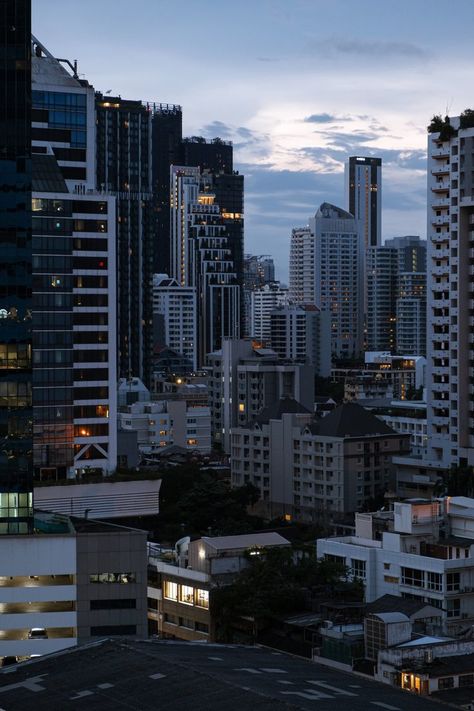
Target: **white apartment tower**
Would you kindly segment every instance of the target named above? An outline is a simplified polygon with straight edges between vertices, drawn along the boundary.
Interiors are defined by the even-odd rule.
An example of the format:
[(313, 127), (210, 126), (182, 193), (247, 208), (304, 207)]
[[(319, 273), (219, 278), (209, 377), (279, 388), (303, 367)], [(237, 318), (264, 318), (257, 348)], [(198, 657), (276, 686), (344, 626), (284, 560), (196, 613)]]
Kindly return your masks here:
[(328, 203), (322, 203), (315, 216), (310, 221), (310, 229), (315, 237), (314, 249), (315, 303), (322, 311), (329, 312), (331, 316), (331, 353), (338, 358), (346, 358), (356, 357), (362, 352), (364, 319), (363, 307), (364, 301), (363, 275), (364, 259), (363, 241), (359, 223), (351, 214), (340, 208)]
[(163, 343), (176, 352), (186, 357), (192, 365), (193, 370), (197, 370), (197, 344), (196, 321), (196, 289), (192, 286), (180, 286), (175, 279), (171, 279), (167, 274), (154, 274), (153, 279), (153, 311), (154, 319), (158, 319), (163, 322), (157, 326), (157, 330), (162, 330)]
[(469, 115), (444, 120), (435, 117), (429, 127), (428, 148), (428, 192), (427, 343), (427, 414), (429, 453), (430, 457), (448, 467), (454, 464), (474, 465), (474, 333), (473, 329), (474, 293), (472, 288), (474, 269), (474, 185), (473, 180), (474, 122), (469, 120)]
[(295, 303), (311, 304), (315, 304), (315, 263), (314, 259), (315, 251), (315, 236), (309, 226), (299, 228), (294, 228), (291, 235), (289, 269), (289, 292), (291, 300)]
[(251, 292), (250, 307), (250, 337), (260, 340), (262, 342), (269, 344), (271, 335), (270, 318), (271, 313), (276, 307), (289, 303), (288, 289), (281, 287), (279, 281), (271, 284), (266, 284), (262, 287)]

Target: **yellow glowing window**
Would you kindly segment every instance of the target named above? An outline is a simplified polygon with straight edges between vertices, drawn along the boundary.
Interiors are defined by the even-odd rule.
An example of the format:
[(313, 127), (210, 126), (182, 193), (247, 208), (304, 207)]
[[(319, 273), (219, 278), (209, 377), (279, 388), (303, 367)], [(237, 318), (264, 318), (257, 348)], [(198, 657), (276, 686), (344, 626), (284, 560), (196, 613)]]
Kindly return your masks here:
[(197, 439), (191, 438), (187, 440), (187, 444), (190, 445), (197, 445)]
[(244, 412), (245, 410), (245, 404), (243, 403), (239, 403), (239, 410), (240, 412)]
[(164, 581), (164, 598), (177, 601), (178, 597), (178, 584), (170, 581)]
[(179, 594), (179, 601), (184, 604), (193, 605), (194, 603), (194, 588), (189, 586), (184, 585), (180, 585)]
[(207, 590), (197, 589), (196, 592), (195, 605), (207, 609), (209, 608), (209, 593)]

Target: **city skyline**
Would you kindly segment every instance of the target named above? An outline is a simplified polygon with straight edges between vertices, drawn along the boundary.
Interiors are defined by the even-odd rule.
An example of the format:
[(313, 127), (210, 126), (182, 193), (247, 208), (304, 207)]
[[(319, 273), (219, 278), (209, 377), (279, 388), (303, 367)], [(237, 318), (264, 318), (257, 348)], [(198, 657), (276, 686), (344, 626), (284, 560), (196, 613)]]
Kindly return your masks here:
[[(432, 3), (429, 14), (420, 2), (403, 2), (403, 11), (367, 0), (357, 7), (343, 0), (326, 5), (299, 1), (289, 7), (281, 2), (242, 3), (238, 8), (248, 20), (240, 24), (228, 9), (211, 0), (196, 6), (185, 0), (178, 15), (171, 3), (138, 1), (132, 14), (124, 4), (105, 0), (93, 8), (94, 27), (108, 26), (108, 33), (90, 35), (91, 2), (83, 2), (79, 8), (67, 0), (59, 17), (51, 0), (36, 0), (33, 9), (33, 32), (56, 55), (79, 59), (79, 72), (85, 74), (97, 89), (133, 98), (175, 102), (184, 105), (184, 135), (218, 136), (235, 141), (236, 166), (246, 177), (246, 250), (274, 254), (279, 277), (286, 281), (291, 228), (304, 225), (324, 199), (344, 207), (344, 163), (349, 155), (377, 155), (383, 158), (384, 174), (383, 238), (406, 234), (426, 234), (425, 200), (426, 126), (434, 112), (456, 115), (470, 104), (463, 86), (468, 86), (469, 18), (473, 19), (474, 9), (467, 1), (459, 3), (466, 21), (461, 28), (445, 27), (440, 1)], [(62, 20), (67, 14), (75, 19), (70, 31)], [(443, 53), (438, 48), (440, 30), (443, 34)]]

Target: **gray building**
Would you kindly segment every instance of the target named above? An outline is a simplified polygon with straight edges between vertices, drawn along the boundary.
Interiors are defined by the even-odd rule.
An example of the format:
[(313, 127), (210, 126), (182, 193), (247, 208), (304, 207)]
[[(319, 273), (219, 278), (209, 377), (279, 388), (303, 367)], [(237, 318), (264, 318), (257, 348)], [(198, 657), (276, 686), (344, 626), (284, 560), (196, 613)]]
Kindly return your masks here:
[(381, 209), (382, 197), (382, 159), (375, 157), (355, 157), (350, 157), (345, 169), (346, 191), (346, 204), (350, 213), (362, 223), (363, 244), (365, 248), (381, 245), (381, 223), (382, 213)]
[(296, 363), (282, 359), (270, 348), (255, 347), (251, 339), (223, 339), (222, 350), (208, 355), (209, 379), (209, 403), (211, 408), (212, 428), (214, 442), (221, 445), (226, 452), (230, 452), (230, 439), (232, 428), (245, 423), (258, 415), (261, 410), (285, 395), (300, 401), (309, 411), (313, 409), (314, 385), (314, 368), (309, 365)]
[(329, 377), (331, 372), (331, 344), (330, 315), (311, 304), (306, 305), (293, 304), (278, 307), (270, 313), (270, 346), (281, 358), (290, 359), (302, 363), (306, 363), (314, 367), (315, 375), (323, 377)]
[(368, 247), (366, 251), (366, 277), (367, 299), (367, 339), (366, 346), (368, 351), (385, 351), (394, 352), (396, 344), (396, 307), (398, 284), (398, 254), (396, 248), (384, 247)]

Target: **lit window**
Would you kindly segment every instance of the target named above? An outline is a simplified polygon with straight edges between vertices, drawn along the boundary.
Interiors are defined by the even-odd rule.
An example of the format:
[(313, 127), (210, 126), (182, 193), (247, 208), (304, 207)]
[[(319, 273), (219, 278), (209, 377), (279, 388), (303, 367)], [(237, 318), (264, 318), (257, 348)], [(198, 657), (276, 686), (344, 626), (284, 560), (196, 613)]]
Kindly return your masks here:
[(185, 604), (193, 605), (194, 601), (194, 588), (186, 585), (181, 585), (180, 590), (179, 601)]
[(245, 404), (243, 403), (239, 403), (239, 410), (240, 412), (244, 412), (245, 410)]
[(169, 581), (164, 581), (164, 598), (177, 601), (178, 597), (178, 587), (176, 583)]
[(195, 604), (200, 607), (208, 609), (209, 607), (209, 593), (207, 590), (197, 589), (196, 592), (196, 597)]

